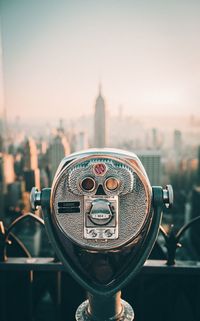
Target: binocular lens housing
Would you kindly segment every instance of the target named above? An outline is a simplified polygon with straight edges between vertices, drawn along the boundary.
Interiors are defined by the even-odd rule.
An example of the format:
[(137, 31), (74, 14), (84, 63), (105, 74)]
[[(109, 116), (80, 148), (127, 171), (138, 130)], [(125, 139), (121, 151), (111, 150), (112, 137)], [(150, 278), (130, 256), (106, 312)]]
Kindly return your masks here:
[(81, 186), (84, 191), (93, 191), (95, 187), (95, 182), (93, 178), (89, 177), (85, 178), (81, 181)]
[(106, 190), (114, 191), (117, 190), (118, 186), (119, 188), (119, 183), (118, 179), (114, 178), (115, 177), (112, 177), (108, 178), (105, 182), (105, 186)]
[(151, 208), (151, 187), (147, 177), (141, 164), (137, 158), (131, 159), (119, 157), (102, 153), (102, 155), (80, 155), (81, 157), (65, 164), (60, 172), (55, 178), (52, 191), (51, 202), (52, 218), (56, 227), (56, 232), (64, 245), (68, 239), (87, 250), (109, 251), (113, 251), (125, 246), (140, 239), (142, 233), (151, 217), (150, 206)]

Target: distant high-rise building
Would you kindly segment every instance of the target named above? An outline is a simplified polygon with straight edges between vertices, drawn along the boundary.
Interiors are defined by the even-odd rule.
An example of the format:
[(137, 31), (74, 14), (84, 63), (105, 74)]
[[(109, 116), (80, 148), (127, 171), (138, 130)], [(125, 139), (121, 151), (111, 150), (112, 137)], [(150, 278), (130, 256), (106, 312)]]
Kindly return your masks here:
[(6, 196), (8, 192), (8, 187), (13, 184), (15, 180), (14, 163), (14, 156), (6, 153), (2, 153), (1, 155), (0, 153), (0, 217), (3, 216), (4, 216), (5, 212), (6, 200)]
[(157, 128), (153, 128), (152, 131), (152, 143), (153, 149), (158, 149), (158, 132)]
[(173, 142), (175, 154), (176, 153), (179, 157), (182, 150), (182, 135), (181, 131), (177, 130), (175, 130), (174, 133), (174, 142)]
[(162, 180), (161, 160), (161, 152), (157, 150), (141, 150), (137, 151), (134, 151), (141, 161), (146, 171), (149, 178), (151, 184), (154, 185), (160, 185)]
[(75, 135), (73, 150), (74, 148), (74, 151), (78, 151), (86, 149), (89, 147), (88, 138), (87, 133), (83, 131), (80, 132)]
[(26, 141), (24, 149), (24, 172), (25, 186), (25, 190), (28, 192), (30, 192), (33, 186), (40, 188), (40, 174), (38, 166), (38, 154), (37, 147), (35, 141), (31, 138), (30, 138)]
[(2, 188), (1, 192), (4, 194), (6, 194), (8, 185), (13, 183), (15, 181), (14, 162), (14, 156), (6, 153), (2, 153), (1, 155), (0, 153), (0, 181), (2, 184)]
[(20, 202), (21, 204), (22, 192), (22, 182), (18, 181), (17, 181), (13, 183), (8, 185), (7, 189), (6, 204), (8, 209), (13, 210), (17, 208), (15, 207), (19, 207)]
[(69, 144), (65, 136), (63, 135), (56, 135), (52, 140), (48, 149), (48, 156), (50, 180), (52, 182), (53, 179), (57, 169), (60, 162), (64, 157), (70, 153), (70, 149)]
[(59, 127), (57, 129), (58, 133), (63, 134), (64, 134), (64, 128), (63, 123), (63, 119), (60, 119), (59, 122)]
[(102, 148), (106, 147), (107, 143), (107, 118), (105, 102), (102, 96), (101, 91), (101, 85), (99, 85), (99, 92), (98, 96), (96, 100), (95, 106), (94, 125), (94, 147), (101, 148)]
[(37, 147), (35, 142), (32, 138), (28, 138), (25, 144), (24, 151), (24, 169), (27, 170), (33, 170), (37, 168), (38, 168), (38, 154)]

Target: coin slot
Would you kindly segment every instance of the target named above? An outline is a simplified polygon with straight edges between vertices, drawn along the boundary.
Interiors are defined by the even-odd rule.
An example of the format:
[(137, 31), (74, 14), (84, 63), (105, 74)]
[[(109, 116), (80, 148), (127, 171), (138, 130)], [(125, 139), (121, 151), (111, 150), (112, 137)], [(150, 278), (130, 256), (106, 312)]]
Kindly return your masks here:
[(58, 202), (58, 213), (80, 213), (80, 202), (78, 201), (72, 201), (68, 202)]
[(80, 206), (80, 202), (78, 201), (72, 201), (74, 202), (70, 201), (72, 202), (58, 202), (58, 207), (79, 207)]
[(80, 213), (80, 207), (76, 207), (72, 208), (73, 207), (69, 208), (71, 207), (61, 207), (63, 208), (58, 208), (58, 213), (61, 213), (59, 214), (64, 213), (70, 213), (68, 214), (73, 213)]

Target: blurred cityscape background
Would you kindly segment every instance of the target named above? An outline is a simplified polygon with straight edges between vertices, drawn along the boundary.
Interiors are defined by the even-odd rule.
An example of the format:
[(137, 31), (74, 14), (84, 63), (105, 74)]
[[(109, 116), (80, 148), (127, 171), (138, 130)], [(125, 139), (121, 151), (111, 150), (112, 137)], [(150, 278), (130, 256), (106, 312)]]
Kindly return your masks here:
[[(165, 210), (158, 239), (150, 257), (140, 273), (123, 291), (123, 298), (133, 305), (137, 321), (200, 321), (199, 297), (200, 289), (200, 226), (198, 217), (200, 213), (200, 43), (200, 0), (170, 0), (166, 1), (150, 0), (103, 0), (99, 1), (87, 0), (0, 0), (0, 321), (38, 321), (73, 320), (77, 306), (85, 299), (85, 292), (69, 275), (55, 256), (47, 237), (39, 209), (35, 212), (36, 216), (26, 215), (31, 212), (29, 199), (32, 186), (39, 188), (50, 187), (57, 168), (62, 158), (74, 152), (89, 148), (120, 148), (136, 153), (143, 163), (152, 185), (172, 184), (174, 192), (174, 207)], [(190, 228), (177, 237), (176, 233), (185, 224), (196, 218)]]
[[(39, 188), (50, 187), (57, 168), (62, 158), (73, 152), (95, 147), (108, 147), (125, 149), (137, 154), (145, 167), (152, 185), (165, 185), (169, 183), (173, 185), (175, 199), (173, 208), (165, 212), (163, 222), (167, 230), (172, 222), (177, 229), (190, 220), (200, 214), (200, 110), (199, 83), (200, 70), (198, 56), (200, 49), (198, 42), (200, 27), (200, 21), (196, 12), (200, 5), (194, 0), (190, 3), (177, 1), (161, 6), (154, 0), (151, 7), (147, 2), (133, 5), (130, 1), (95, 4), (90, 1), (73, 3), (60, 1), (58, 6), (54, 1), (7, 1), (1, 0), (0, 78), (0, 214), (5, 224), (9, 224), (15, 218), (31, 211), (29, 199), (31, 189), (34, 185)], [(200, 241), (199, 235), (194, 233), (191, 257), (199, 258), (198, 246)]]

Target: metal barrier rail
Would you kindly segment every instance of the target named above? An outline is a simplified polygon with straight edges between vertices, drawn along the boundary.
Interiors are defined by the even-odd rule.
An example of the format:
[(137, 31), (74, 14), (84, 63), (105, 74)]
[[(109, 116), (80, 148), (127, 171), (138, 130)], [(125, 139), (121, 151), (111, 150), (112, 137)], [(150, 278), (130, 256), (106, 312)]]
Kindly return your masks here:
[[(8, 228), (5, 229), (4, 226), (3, 221), (0, 221), (0, 261), (7, 261), (7, 246), (11, 245), (12, 243), (10, 239), (11, 237), (15, 241), (22, 250), (27, 257), (31, 258), (31, 254), (28, 250), (25, 244), (12, 232), (13, 228), (17, 226), (26, 220), (31, 220), (39, 223), (44, 228), (44, 221), (33, 213), (28, 213), (19, 217), (10, 224)], [(165, 241), (164, 245), (167, 251), (167, 260), (166, 264), (170, 266), (175, 265), (176, 253), (177, 248), (181, 247), (180, 243), (181, 239), (188, 230), (190, 228), (196, 224), (196, 223), (200, 223), (200, 215), (190, 221), (179, 229), (176, 233), (172, 224), (168, 233), (165, 230), (163, 226), (160, 226), (160, 232), (163, 236)]]
[[(0, 222), (0, 321), (73, 321), (76, 308), (84, 300), (85, 294), (84, 290), (66, 273), (62, 263), (57, 261), (55, 257), (33, 257), (25, 245), (13, 232), (13, 228), (17, 226), (26, 220), (38, 222), (43, 230), (44, 224), (43, 220), (33, 214), (29, 213), (16, 219), (7, 229)], [(123, 290), (123, 298), (130, 302), (136, 311), (137, 321), (200, 321), (200, 315), (199, 297), (200, 293), (200, 261), (183, 261), (175, 260), (176, 252), (182, 237), (187, 230), (198, 222), (200, 222), (199, 216), (182, 227), (179, 231), (175, 233), (173, 227), (168, 234), (161, 226), (161, 233), (164, 238), (167, 251), (167, 256), (166, 260), (147, 260), (142, 270), (136, 279), (133, 280), (130, 285)], [(21, 250), (23, 257), (8, 257), (8, 249), (15, 243)]]
[[(31, 258), (22, 257), (18, 258), (14, 257), (10, 257), (4, 262), (0, 262), (0, 271), (24, 271), (28, 272), (33, 271), (40, 271), (61, 272), (65, 272), (65, 268), (61, 262), (55, 262), (54, 258), (43, 258), (39, 257)], [(191, 274), (200, 275), (200, 261), (176, 261), (176, 265), (172, 266), (168, 266), (165, 260), (147, 260), (145, 264), (142, 269), (141, 274), (166, 274), (170, 275), (179, 274)]]
[[(0, 262), (0, 320), (3, 321), (66, 321), (74, 321), (74, 317), (77, 306), (85, 299), (85, 292), (64, 270), (63, 265), (59, 262), (54, 262), (54, 258), (9, 258), (4, 262)], [(200, 313), (199, 301), (200, 285), (200, 262), (185, 261), (177, 261), (175, 266), (167, 266), (165, 260), (147, 260), (141, 272), (127, 287), (123, 289), (123, 298), (131, 303), (137, 313), (137, 321), (189, 321), (199, 321)]]

